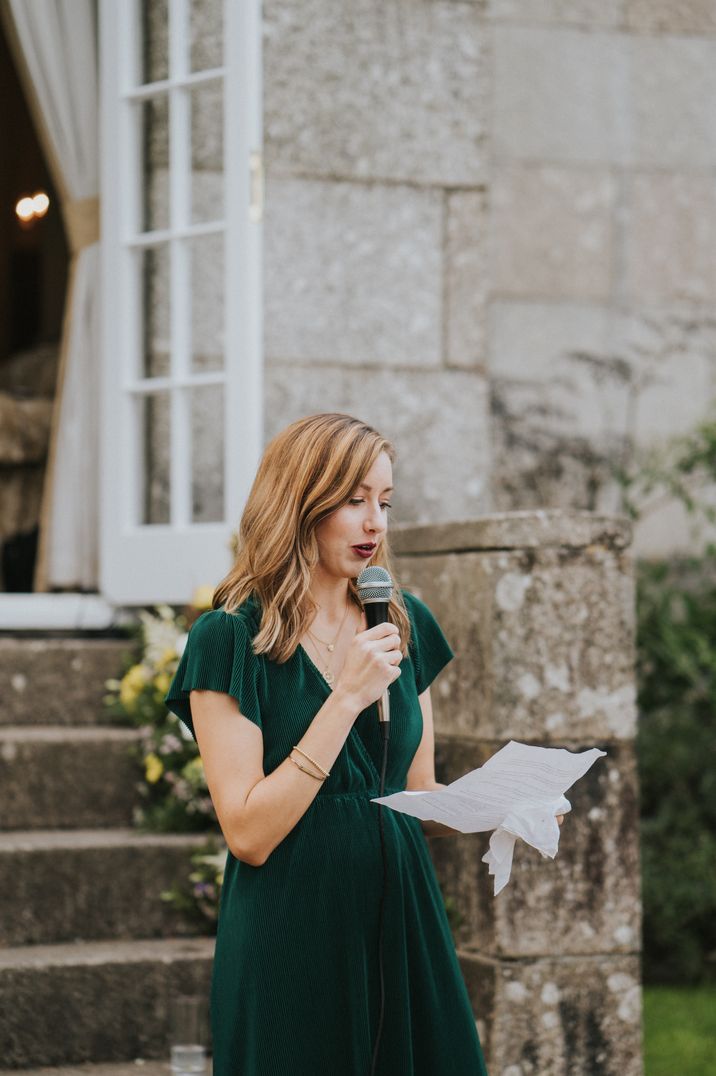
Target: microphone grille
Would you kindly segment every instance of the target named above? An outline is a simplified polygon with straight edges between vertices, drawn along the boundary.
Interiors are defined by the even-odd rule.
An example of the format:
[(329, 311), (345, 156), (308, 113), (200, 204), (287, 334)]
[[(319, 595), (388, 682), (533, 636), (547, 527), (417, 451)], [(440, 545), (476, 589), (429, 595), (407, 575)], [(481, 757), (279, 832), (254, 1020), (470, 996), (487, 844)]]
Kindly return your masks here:
[(362, 604), (375, 601), (390, 601), (393, 590), (393, 584), (390, 574), (385, 568), (378, 566), (368, 566), (358, 574), (356, 583), (360, 600)]

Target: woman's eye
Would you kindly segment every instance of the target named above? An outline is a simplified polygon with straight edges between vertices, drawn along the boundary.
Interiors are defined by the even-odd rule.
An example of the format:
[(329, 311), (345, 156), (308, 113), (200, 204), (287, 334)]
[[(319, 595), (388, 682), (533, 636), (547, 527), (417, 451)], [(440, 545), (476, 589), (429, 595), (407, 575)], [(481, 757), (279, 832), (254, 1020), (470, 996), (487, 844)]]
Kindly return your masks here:
[[(363, 498), (351, 498), (348, 503), (352, 505), (357, 505), (363, 503)], [(382, 502), (380, 505), (381, 508), (391, 508), (392, 504), (389, 502)]]

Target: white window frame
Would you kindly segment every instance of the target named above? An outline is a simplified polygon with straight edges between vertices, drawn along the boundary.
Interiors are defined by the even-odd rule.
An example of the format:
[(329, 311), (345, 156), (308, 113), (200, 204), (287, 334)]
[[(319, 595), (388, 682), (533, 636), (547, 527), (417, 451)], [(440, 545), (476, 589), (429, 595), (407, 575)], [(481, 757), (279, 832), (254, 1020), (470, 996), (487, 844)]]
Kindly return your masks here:
[[(103, 318), (100, 561), (100, 593), (115, 604), (185, 603), (197, 585), (216, 584), (231, 566), (230, 538), (238, 523), (263, 445), (263, 399), (261, 226), (263, 190), (261, 151), (261, 0), (224, 0), (224, 68), (192, 74), (177, 67), (178, 57), (187, 55), (188, 0), (168, 0), (176, 19), (170, 20), (170, 79), (139, 87), (135, 72), (139, 40), (134, 23), (138, 3), (100, 0), (102, 219)], [(168, 230), (141, 233), (137, 201), (142, 167), (132, 116), (135, 103), (165, 89), (173, 96), (170, 114), (170, 202), (187, 198), (190, 167), (187, 88), (220, 75), (224, 78), (224, 224), (189, 224), (177, 230), (171, 204)], [(180, 240), (219, 231), (225, 235), (225, 350), (223, 371), (194, 373), (189, 368), (188, 318), (182, 316), (188, 294), (186, 264)], [(191, 522), (189, 423), (189, 387), (224, 383), (224, 521), (215, 523)], [(136, 249), (168, 240), (170, 245), (171, 329), (171, 376), (148, 379), (134, 376), (141, 369)], [(162, 389), (170, 389), (170, 523), (146, 524), (139, 519), (144, 450), (135, 397)]]

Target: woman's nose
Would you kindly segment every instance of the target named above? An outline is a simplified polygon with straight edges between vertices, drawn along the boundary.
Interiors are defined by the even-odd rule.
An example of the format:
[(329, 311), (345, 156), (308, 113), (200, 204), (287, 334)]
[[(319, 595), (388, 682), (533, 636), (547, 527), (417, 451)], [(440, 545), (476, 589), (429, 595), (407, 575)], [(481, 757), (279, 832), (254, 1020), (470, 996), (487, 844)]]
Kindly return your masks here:
[(371, 531), (384, 532), (387, 522), (384, 510), (378, 505), (370, 508), (365, 523), (366, 527)]

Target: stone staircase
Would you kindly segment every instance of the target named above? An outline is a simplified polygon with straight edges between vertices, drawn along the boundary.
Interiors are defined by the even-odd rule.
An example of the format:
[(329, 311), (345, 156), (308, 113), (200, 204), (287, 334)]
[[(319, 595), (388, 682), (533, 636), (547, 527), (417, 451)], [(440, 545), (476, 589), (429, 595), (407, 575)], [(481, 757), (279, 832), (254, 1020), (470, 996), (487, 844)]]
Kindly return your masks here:
[(160, 892), (185, 875), (189, 854), (204, 841), (201, 836), (141, 834), (130, 826), (139, 771), (128, 750), (139, 734), (134, 729), (108, 725), (103, 710), (104, 681), (119, 674), (128, 641), (114, 638), (27, 637), (0, 635), (0, 683), (3, 687), (0, 714), (0, 1072), (33, 1071), (64, 1076), (122, 1076), (131, 1072), (155, 1076), (168, 1072), (170, 1003), (176, 994), (199, 994), (207, 998), (214, 938), (195, 936), (182, 917), (160, 899)]

